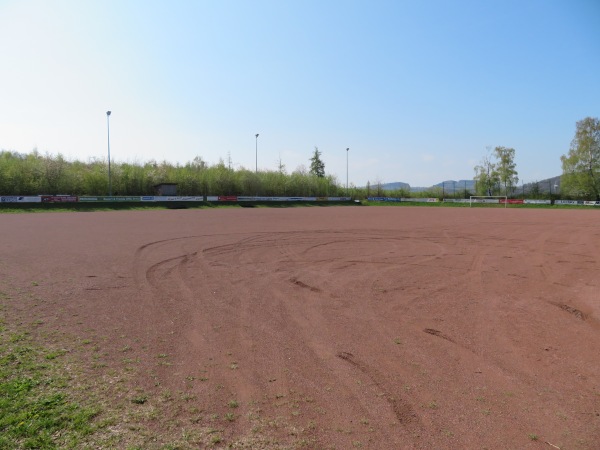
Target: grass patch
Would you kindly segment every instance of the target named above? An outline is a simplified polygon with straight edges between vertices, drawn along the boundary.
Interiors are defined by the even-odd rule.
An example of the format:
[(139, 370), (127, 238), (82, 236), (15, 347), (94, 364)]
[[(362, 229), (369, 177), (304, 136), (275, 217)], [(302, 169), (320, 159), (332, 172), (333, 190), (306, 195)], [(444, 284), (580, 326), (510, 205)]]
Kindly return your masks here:
[(134, 397), (133, 397), (131, 401), (135, 404), (143, 404), (147, 402), (148, 398), (148, 396), (146, 395), (139, 395)]
[(65, 352), (57, 351), (47, 351), (32, 344), (21, 334), (19, 339), (14, 339), (15, 335), (8, 336), (3, 332), (0, 336), (0, 419), (0, 448), (73, 448), (86, 436), (94, 432), (96, 428), (92, 420), (101, 412), (98, 407), (82, 405), (68, 396), (67, 389), (69, 379), (68, 375), (61, 375), (63, 365), (59, 357)]

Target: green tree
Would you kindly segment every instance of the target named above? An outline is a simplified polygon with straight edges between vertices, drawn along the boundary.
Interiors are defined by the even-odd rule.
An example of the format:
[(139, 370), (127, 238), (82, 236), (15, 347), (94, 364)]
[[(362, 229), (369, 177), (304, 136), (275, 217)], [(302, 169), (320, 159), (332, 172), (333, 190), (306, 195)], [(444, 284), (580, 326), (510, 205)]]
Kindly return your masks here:
[(383, 187), (383, 181), (378, 177), (376, 177), (374, 184), (374, 189), (376, 190), (375, 195), (375, 196), (379, 197), (383, 197), (385, 193), (384, 194)]
[(514, 186), (516, 186), (518, 182), (518, 174), (516, 170), (516, 163), (514, 162), (515, 152), (514, 148), (508, 148), (499, 146), (493, 150), (497, 160), (495, 167), (495, 171), (500, 182), (504, 187), (504, 195), (508, 196), (512, 194)]
[(310, 168), (310, 173), (320, 178), (325, 177), (325, 165), (321, 158), (321, 153), (316, 146), (313, 155), (310, 159), (311, 163)]
[(561, 157), (563, 173), (561, 179), (561, 195), (576, 197), (594, 198), (600, 201), (600, 120), (597, 118), (588, 117), (576, 123), (576, 130), (574, 138), (571, 143), (569, 153)]
[(61, 193), (64, 189), (70, 187), (65, 186), (64, 173), (68, 164), (68, 163), (60, 153), (55, 157), (47, 153), (43, 159), (45, 180), (45, 187), (48, 193), (55, 194)]
[(285, 174), (286, 172), (286, 167), (281, 158), (281, 154), (279, 154), (279, 158), (277, 162), (278, 172), (281, 174)]
[(529, 189), (528, 196), (534, 199), (537, 199), (542, 198), (543, 194), (540, 188), (539, 183), (539, 182), (535, 181), (537, 182), (532, 183)]
[(478, 195), (494, 195), (494, 192), (497, 192), (497, 186), (500, 180), (496, 169), (496, 165), (492, 160), (489, 154), (484, 157), (479, 165), (475, 166), (475, 177)]
[[(488, 146), (488, 154), (482, 159), (481, 164), (474, 167), (477, 192), (478, 195), (496, 195), (503, 191), (508, 196), (512, 194), (514, 187), (518, 182), (518, 178), (516, 168), (516, 163), (514, 162), (515, 152), (514, 148), (509, 148), (497, 146), (492, 153)], [(504, 186), (502, 190), (500, 186)]]

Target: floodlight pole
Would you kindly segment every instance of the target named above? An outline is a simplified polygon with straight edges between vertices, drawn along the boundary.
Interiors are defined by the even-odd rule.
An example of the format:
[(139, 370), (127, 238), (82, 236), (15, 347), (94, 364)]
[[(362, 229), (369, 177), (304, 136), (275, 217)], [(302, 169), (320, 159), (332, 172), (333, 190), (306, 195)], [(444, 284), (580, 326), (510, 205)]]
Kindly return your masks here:
[(112, 197), (112, 190), (111, 169), (110, 147), (110, 133), (109, 118), (111, 114), (111, 110), (106, 112), (107, 118), (107, 134), (108, 156), (108, 178), (109, 196)]
[(348, 177), (348, 160), (349, 148), (346, 148), (347, 156), (347, 169), (346, 192), (347, 197), (349, 192)]
[(255, 173), (257, 173), (257, 141), (259, 136), (258, 132), (255, 136), (256, 140), (255, 157)]

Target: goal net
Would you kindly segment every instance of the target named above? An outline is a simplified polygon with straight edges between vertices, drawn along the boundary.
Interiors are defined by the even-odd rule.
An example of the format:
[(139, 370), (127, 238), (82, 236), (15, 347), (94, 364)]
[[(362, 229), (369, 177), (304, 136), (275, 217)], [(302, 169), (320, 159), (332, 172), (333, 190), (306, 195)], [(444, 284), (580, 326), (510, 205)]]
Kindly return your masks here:
[(470, 196), (470, 200), (469, 203), (471, 208), (475, 204), (500, 204), (504, 203), (504, 207), (507, 208), (508, 200), (507, 196)]

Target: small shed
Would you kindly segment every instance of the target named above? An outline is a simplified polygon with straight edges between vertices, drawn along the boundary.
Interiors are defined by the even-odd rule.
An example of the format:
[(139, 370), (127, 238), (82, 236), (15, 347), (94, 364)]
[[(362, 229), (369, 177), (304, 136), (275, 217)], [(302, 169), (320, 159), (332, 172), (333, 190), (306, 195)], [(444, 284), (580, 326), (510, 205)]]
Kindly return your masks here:
[(177, 183), (161, 183), (154, 186), (155, 191), (155, 195), (162, 196), (176, 196), (177, 194)]

